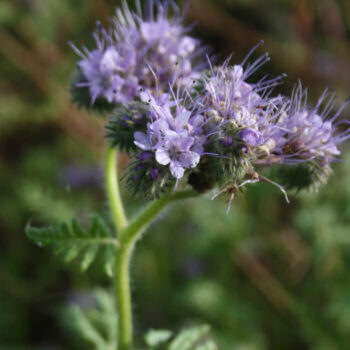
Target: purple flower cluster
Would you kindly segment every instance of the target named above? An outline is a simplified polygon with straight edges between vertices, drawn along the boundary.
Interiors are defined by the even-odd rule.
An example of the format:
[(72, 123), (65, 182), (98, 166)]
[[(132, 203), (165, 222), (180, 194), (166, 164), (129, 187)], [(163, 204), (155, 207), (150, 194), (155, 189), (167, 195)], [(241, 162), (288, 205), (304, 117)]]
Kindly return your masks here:
[[(81, 57), (78, 67), (84, 79), (78, 83), (77, 88), (88, 88), (92, 103), (102, 97), (116, 106), (115, 119), (106, 126), (114, 144), (127, 151), (134, 160), (130, 169), (129, 183), (143, 191), (151, 188), (152, 196), (172, 179), (177, 183), (182, 178), (188, 179), (188, 183), (200, 191), (217, 187), (232, 194), (246, 184), (262, 181), (272, 183), (285, 192), (281, 185), (261, 175), (263, 168), (275, 166), (293, 166), (306, 165), (311, 174), (316, 167), (319, 173), (329, 174), (329, 164), (340, 155), (339, 145), (350, 137), (349, 121), (337, 121), (347, 102), (336, 113), (331, 114), (335, 103), (334, 96), (325, 91), (314, 108), (307, 103), (307, 91), (298, 83), (289, 97), (273, 94), (273, 89), (280, 84), (285, 75), (274, 78), (265, 77), (254, 83), (249, 81), (254, 73), (271, 59), (266, 54), (250, 63), (250, 57), (262, 43), (255, 46), (248, 54), (241, 64), (230, 65), (231, 57), (221, 65), (213, 65), (208, 57), (208, 65), (196, 65), (196, 58), (203, 55), (203, 49), (198, 40), (188, 36), (188, 29), (183, 26), (183, 18), (173, 1), (149, 1), (147, 15), (142, 12), (140, 2), (136, 0), (136, 12), (132, 12), (124, 0), (122, 9), (118, 9), (111, 30), (107, 32), (100, 25), (94, 34), (96, 48), (90, 51), (85, 48), (81, 51), (72, 46)], [(174, 15), (172, 19), (167, 18), (172, 11)]]
[(151, 120), (148, 124), (146, 133), (137, 131), (134, 135), (135, 141), (135, 145), (144, 151), (153, 151), (158, 164), (168, 166), (173, 177), (179, 179), (183, 177), (185, 169), (190, 169), (197, 166), (204, 151), (205, 135), (203, 135), (203, 117), (198, 110), (187, 110), (180, 99), (164, 93), (155, 99), (148, 91), (141, 93), (141, 99), (145, 102), (149, 104), (151, 114), (150, 116)]
[[(135, 13), (130, 10), (125, 0), (123, 0), (123, 9), (117, 9), (116, 16), (113, 21), (113, 25), (108, 32), (99, 23), (94, 34), (96, 48), (90, 51), (85, 47), (81, 50), (72, 44), (73, 49), (81, 58), (78, 67), (82, 75), (82, 80), (75, 85), (80, 88), (88, 88), (91, 96), (91, 104), (94, 104), (97, 98), (102, 97), (112, 104), (128, 103), (134, 100), (140, 88), (152, 88), (157, 75), (161, 89), (168, 89), (169, 83), (173, 84), (179, 76), (184, 84), (194, 77), (199, 77), (199, 68), (195, 64), (202, 50), (199, 41), (187, 35), (188, 29), (183, 26), (183, 17), (173, 1), (167, 1), (163, 4), (158, 1), (148, 0), (147, 16), (143, 14), (140, 3), (136, 1), (137, 12)], [(169, 21), (167, 14), (171, 11), (175, 13), (175, 17)]]
[[(337, 119), (348, 103), (349, 101), (345, 102), (335, 115), (330, 115), (335, 103), (334, 94), (331, 97), (326, 89), (319, 99), (315, 107), (310, 107), (307, 103), (307, 90), (302, 88), (300, 81), (294, 89), (291, 99), (287, 103), (287, 113), (279, 120), (278, 127), (285, 131), (283, 137), (283, 142), (282, 147), (279, 151), (284, 163), (291, 162), (310, 161), (316, 159), (322, 164), (329, 164), (340, 153), (338, 145), (350, 137), (350, 131), (347, 127), (342, 133), (338, 127), (349, 125), (347, 121), (338, 121)], [(320, 112), (320, 107), (328, 95), (328, 101), (322, 112)]]
[[(335, 103), (334, 94), (330, 97), (323, 111), (318, 112), (328, 95), (327, 89), (322, 95), (314, 108), (307, 104), (307, 90), (303, 89), (300, 83), (295, 86), (291, 98), (280, 96), (274, 97), (270, 96), (273, 87), (278, 84), (283, 75), (270, 80), (263, 80), (255, 84), (246, 83), (246, 79), (257, 69), (269, 59), (265, 54), (244, 70), (244, 64), (229, 67), (226, 61), (223, 66), (213, 69), (211, 77), (205, 80), (205, 91), (206, 115), (210, 116), (218, 125), (218, 134), (233, 133), (250, 148), (254, 147), (256, 165), (289, 164), (315, 160), (323, 164), (328, 164), (339, 154), (338, 145), (350, 137), (350, 131), (346, 126), (350, 123), (346, 121), (336, 121), (339, 116), (349, 102), (344, 103), (337, 113), (332, 116), (331, 112)], [(345, 126), (343, 132), (338, 131), (341, 125)], [(233, 141), (231, 136), (226, 136), (225, 140)]]
[(211, 119), (211, 123), (216, 124), (220, 134), (231, 134), (228, 139), (232, 140), (232, 135), (241, 140), (248, 146), (255, 147), (255, 146), (270, 147), (272, 140), (272, 134), (275, 134), (274, 129), (277, 109), (275, 105), (281, 101), (281, 97), (273, 98), (269, 98), (268, 96), (272, 88), (277, 84), (283, 76), (280, 76), (273, 79), (264, 79), (256, 84), (251, 84), (246, 81), (248, 77), (269, 60), (267, 55), (262, 56), (252, 64), (245, 67), (245, 63), (250, 54), (262, 43), (259, 43), (248, 55), (244, 61), (239, 65), (230, 66), (227, 60), (221, 67), (211, 68), (211, 72), (210, 77), (204, 80), (205, 93), (204, 102), (206, 106), (206, 115)]

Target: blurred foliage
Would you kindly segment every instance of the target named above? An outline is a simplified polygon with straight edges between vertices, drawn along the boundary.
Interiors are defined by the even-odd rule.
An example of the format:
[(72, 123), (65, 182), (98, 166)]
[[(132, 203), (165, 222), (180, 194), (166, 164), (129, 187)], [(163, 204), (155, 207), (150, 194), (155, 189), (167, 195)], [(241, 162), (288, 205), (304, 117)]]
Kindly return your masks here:
[(85, 295), (85, 298), (80, 295), (78, 300), (80, 301), (80, 307), (76, 305), (71, 306), (64, 310), (61, 317), (64, 326), (71, 339), (73, 347), (77, 349), (81, 349), (82, 345), (88, 348), (92, 347), (93, 349), (100, 350), (114, 350), (117, 345), (117, 338), (116, 329), (113, 325), (117, 323), (114, 300), (111, 294), (101, 289), (95, 291), (95, 295)]
[[(225, 214), (227, 204), (220, 199), (195, 200), (175, 206), (154, 225), (138, 246), (133, 266), (134, 309), (139, 343), (143, 346), (142, 336), (149, 328), (179, 330), (188, 324), (211, 323), (220, 350), (235, 350), (300, 349), (317, 350), (350, 349), (350, 186), (350, 156), (347, 152), (346, 161), (336, 164), (330, 183), (316, 194), (304, 193), (292, 198), (292, 204), (287, 205), (278, 190), (268, 184), (252, 185), (244, 195), (235, 198), (230, 214)], [(25, 237), (24, 228), (29, 223), (57, 224), (75, 217), (86, 223), (92, 211), (107, 217), (101, 167), (103, 156), (103, 120), (79, 111), (70, 101), (68, 87), (77, 58), (68, 45), (68, 41), (91, 43), (91, 32), (97, 19), (105, 23), (120, 2), (109, 0), (1, 0), (0, 5), (0, 179), (0, 350), (74, 349), (70, 336), (60, 324), (60, 309), (65, 305), (86, 303), (86, 291), (93, 286), (110, 287), (108, 278), (99, 272), (98, 264), (93, 264), (88, 274), (81, 274), (77, 267), (66, 268), (46, 250), (39, 249)], [(286, 93), (300, 76), (314, 98), (328, 85), (336, 89), (340, 103), (349, 95), (350, 73), (348, 66), (350, 59), (350, 2), (346, 0), (267, 0), (192, 0), (186, 19), (197, 22), (195, 33), (220, 53), (218, 60), (234, 52), (233, 61), (240, 62), (250, 48), (263, 37), (265, 44), (258, 52), (269, 51), (273, 61), (262, 69), (261, 74), (287, 72), (286, 83), (278, 89)], [(135, 213), (142, 204), (125, 192), (129, 212)], [(124, 167), (127, 161), (126, 155), (119, 164)]]

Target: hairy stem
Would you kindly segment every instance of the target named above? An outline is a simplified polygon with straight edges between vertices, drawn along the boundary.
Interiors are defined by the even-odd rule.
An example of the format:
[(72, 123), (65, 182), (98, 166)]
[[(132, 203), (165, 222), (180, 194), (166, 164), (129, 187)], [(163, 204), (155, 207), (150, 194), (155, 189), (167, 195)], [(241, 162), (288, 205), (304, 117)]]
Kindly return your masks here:
[(197, 196), (197, 193), (193, 191), (180, 191), (173, 193), (167, 193), (159, 199), (152, 202), (129, 224), (125, 215), (119, 189), (117, 173), (117, 153), (115, 149), (109, 147), (107, 150), (106, 161), (106, 189), (112, 217), (118, 236), (120, 245), (116, 255), (115, 268), (115, 280), (116, 300), (118, 312), (118, 350), (130, 350), (132, 346), (132, 335), (133, 337), (132, 322), (131, 297), (130, 286), (129, 267), (133, 249), (136, 241), (140, 237), (147, 227), (168, 204), (179, 200)]
[(198, 193), (192, 190), (185, 190), (183, 191), (179, 191), (172, 193), (168, 193), (164, 195), (160, 198), (152, 202), (137, 215), (130, 223), (121, 233), (120, 238), (123, 243), (121, 244), (127, 244), (134, 243), (141, 235), (146, 229), (149, 225), (163, 210), (170, 203), (184, 199), (190, 198), (198, 196)]
[(148, 226), (165, 208), (169, 204), (176, 201), (197, 196), (198, 194), (193, 191), (177, 191), (179, 192), (165, 194), (163, 197), (150, 203), (146, 208), (142, 210), (130, 224), (123, 229), (119, 236), (120, 240), (120, 248), (117, 253), (115, 269), (115, 282), (117, 294), (118, 318), (118, 350), (130, 350), (132, 345), (132, 317), (131, 300), (130, 283), (129, 270), (132, 253), (135, 243), (141, 236)]
[(115, 148), (108, 147), (106, 157), (106, 163), (105, 176), (107, 197), (108, 197), (110, 209), (114, 224), (118, 234), (127, 226), (127, 220), (120, 195), (117, 173), (117, 152)]
[(115, 278), (116, 298), (118, 314), (118, 346), (117, 350), (130, 350), (132, 346), (133, 329), (132, 316), (130, 283), (129, 268), (130, 260), (133, 246), (122, 245), (118, 251), (116, 256), (115, 267)]

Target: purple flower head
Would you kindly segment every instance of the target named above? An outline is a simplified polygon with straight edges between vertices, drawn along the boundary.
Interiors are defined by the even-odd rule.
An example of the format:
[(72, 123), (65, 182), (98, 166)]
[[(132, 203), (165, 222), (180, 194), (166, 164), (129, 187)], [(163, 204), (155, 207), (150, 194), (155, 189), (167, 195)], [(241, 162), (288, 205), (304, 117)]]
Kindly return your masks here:
[[(108, 32), (99, 25), (94, 35), (97, 48), (90, 51), (84, 47), (82, 51), (71, 45), (81, 58), (78, 66), (86, 81), (79, 83), (77, 87), (89, 87), (92, 105), (98, 97), (103, 97), (111, 103), (123, 103), (133, 101), (140, 87), (153, 88), (156, 75), (162, 90), (168, 90), (169, 84), (180, 80), (184, 87), (189, 80), (200, 76), (199, 71), (202, 67), (194, 64), (203, 51), (198, 40), (188, 36), (188, 28), (183, 26), (183, 18), (174, 2), (170, 0), (164, 2), (149, 0), (147, 10), (143, 12), (139, 0), (135, 0), (137, 10), (135, 14), (130, 10), (125, 0), (123, 0), (122, 9), (118, 8), (112, 29)], [(171, 11), (174, 15), (172, 19), (167, 19)]]
[[(147, 87), (151, 87), (154, 82), (154, 76), (153, 71), (158, 78), (162, 89), (167, 89), (169, 83), (173, 84), (179, 76), (183, 85), (186, 84), (188, 80), (194, 77), (199, 77), (199, 67), (194, 66), (194, 62), (203, 51), (198, 40), (193, 38), (188, 35), (188, 28), (183, 26), (184, 17), (180, 12), (174, 1), (170, 0), (162, 2), (155, 0), (149, 0), (147, 13), (143, 15), (139, 1), (136, 2), (138, 10), (136, 14), (132, 14), (124, 5), (124, 16), (120, 13), (116, 22), (116, 32), (122, 25), (120, 19), (124, 17), (127, 26), (123, 26), (121, 33), (130, 33), (130, 29), (133, 28), (132, 38), (134, 43), (135, 49), (138, 53), (138, 65), (136, 68), (136, 74), (142, 84)], [(174, 15), (169, 19), (170, 11)]]
[(286, 130), (280, 122), (285, 117), (288, 110), (288, 100), (284, 97), (279, 96), (267, 99), (264, 108), (259, 110), (257, 114), (258, 136), (255, 152), (257, 159), (257, 163), (261, 165), (271, 165), (276, 163), (280, 163), (281, 157), (276, 155), (276, 153), (281, 154), (283, 151), (283, 147), (285, 143)]
[[(349, 102), (344, 103), (342, 107), (333, 115), (329, 115), (335, 103), (334, 93), (331, 97), (326, 89), (313, 109), (307, 105), (307, 90), (303, 89), (300, 81), (299, 84), (295, 87), (289, 104), (289, 108), (288, 112), (280, 122), (281, 126), (285, 132), (285, 138), (283, 148), (284, 162), (297, 162), (301, 160), (305, 161), (315, 159), (328, 163), (341, 153), (338, 148), (339, 144), (350, 137), (350, 131), (348, 127), (343, 131), (340, 131), (339, 126), (349, 124), (345, 121), (337, 121), (339, 116)], [(324, 102), (328, 95), (329, 97), (324, 110), (320, 111), (321, 104)]]
[(273, 127), (269, 117), (271, 107), (274, 103), (274, 99), (269, 98), (270, 93), (273, 86), (277, 85), (283, 76), (279, 76), (272, 79), (265, 78), (254, 84), (247, 82), (247, 79), (264, 64), (270, 59), (266, 53), (251, 64), (247, 63), (248, 59), (251, 55), (262, 43), (261, 42), (251, 50), (240, 65), (229, 66), (229, 59), (220, 67), (211, 67), (211, 72), (208, 77), (205, 77), (203, 83), (205, 90), (205, 97), (203, 102), (206, 106), (206, 114), (210, 121), (210, 125), (217, 128), (219, 134), (224, 138), (233, 133), (238, 132), (237, 136), (249, 146), (257, 147), (262, 145), (270, 140), (271, 134), (270, 128)]
[(206, 92), (208, 102), (211, 107), (211, 114), (219, 121), (228, 121), (234, 124), (238, 128), (257, 128), (257, 117), (258, 109), (266, 105), (267, 96), (272, 87), (276, 85), (282, 76), (277, 77), (269, 80), (264, 79), (256, 84), (251, 84), (246, 82), (247, 78), (251, 75), (270, 59), (267, 54), (263, 55), (252, 64), (246, 64), (249, 57), (262, 43), (262, 42), (252, 49), (241, 64), (232, 66), (229, 65), (229, 59), (220, 67), (211, 67), (211, 73), (209, 77), (204, 79), (204, 85)]
[[(216, 67), (211, 67), (211, 72), (208, 77), (204, 77), (203, 82), (205, 93), (205, 98), (200, 102), (206, 106), (205, 113), (209, 121), (207, 123), (221, 140), (223, 140), (222, 145), (229, 147), (226, 141), (230, 136), (235, 138), (229, 143), (235, 147), (237, 141), (243, 141), (245, 145), (243, 158), (247, 158), (251, 156), (256, 160), (260, 160), (269, 156), (274, 149), (281, 130), (276, 125), (279, 119), (278, 112), (278, 107), (281, 103), (282, 97), (277, 97), (271, 98), (270, 95), (273, 87), (278, 84), (284, 75), (271, 79), (264, 78), (257, 83), (248, 83), (247, 80), (253, 73), (269, 60), (268, 54), (263, 55), (251, 64), (247, 63), (249, 56), (263, 43), (260, 43), (252, 49), (240, 65), (229, 66), (229, 59), (222, 66)], [(229, 158), (236, 155), (234, 154), (231, 147), (227, 150), (222, 150), (222, 156)], [(242, 150), (242, 144), (238, 147)]]
[(151, 121), (147, 124), (147, 133), (139, 132), (135, 132), (134, 137), (134, 142), (136, 146), (145, 151), (153, 151), (155, 159), (161, 165), (168, 166), (173, 177), (180, 180), (184, 175), (185, 169), (193, 168), (197, 166), (203, 151), (203, 146), (206, 138), (203, 134), (203, 130), (201, 126), (203, 123), (203, 116), (195, 110), (191, 111), (185, 108), (182, 99), (178, 99), (173, 95), (169, 95), (165, 98), (164, 94), (157, 97), (152, 96), (146, 90), (143, 94), (142, 99), (148, 101), (151, 112)]
[(212, 115), (215, 115), (218, 122), (227, 121), (235, 123), (237, 127), (247, 127), (254, 126), (255, 122), (255, 118), (251, 118), (251, 113), (254, 113), (255, 108), (263, 102), (261, 97), (254, 91), (254, 87), (245, 82), (243, 78), (243, 71), (242, 67), (237, 65), (232, 67), (228, 67), (228, 61), (221, 67), (217, 68), (212, 77), (205, 82), (205, 88), (207, 93), (207, 97), (211, 108)]
[[(183, 25), (184, 15), (179, 12), (174, 0), (147, 0), (143, 9), (140, 0), (135, 0), (136, 11), (132, 12), (124, 0), (107, 32), (100, 24), (93, 35), (95, 47), (90, 50), (83, 46), (81, 50), (72, 44), (73, 49), (80, 57), (76, 87), (85, 89), (80, 92), (73, 89), (73, 99), (81, 106), (88, 107), (89, 102), (105, 112), (117, 106), (109, 118), (106, 129), (112, 145), (133, 154), (134, 160), (130, 166), (128, 182), (135, 193), (147, 192), (146, 197), (155, 198), (175, 179), (179, 180), (188, 174), (188, 183), (199, 192), (222, 186), (220, 193), (227, 191), (233, 196), (241, 187), (261, 181), (272, 183), (286, 193), (282, 186), (258, 173), (260, 166), (271, 166), (279, 164), (302, 163), (303, 174), (310, 175), (309, 182), (314, 183), (314, 178), (329, 174), (329, 164), (340, 154), (339, 145), (350, 136), (349, 122), (337, 120), (349, 100), (333, 115), (329, 114), (335, 105), (334, 96), (325, 91), (313, 109), (307, 105), (307, 93), (300, 84), (296, 86), (290, 99), (281, 96), (271, 97), (273, 87), (279, 84), (283, 75), (271, 79), (266, 77), (255, 83), (247, 81), (269, 58), (267, 53), (249, 64), (248, 59), (261, 44), (256, 45), (248, 54), (241, 64), (230, 65), (230, 58), (223, 65), (213, 67), (208, 58), (209, 73), (199, 59), (205, 51), (199, 41), (188, 35), (189, 29)], [(212, 156), (207, 158), (198, 166), (203, 156)], [(322, 111), (321, 104), (327, 104)]]
[(81, 57), (81, 61), (78, 63), (78, 67), (84, 77), (84, 81), (77, 84), (77, 87), (88, 87), (91, 95), (91, 104), (93, 104), (98, 97), (103, 97), (110, 103), (121, 103), (129, 101), (135, 97), (139, 88), (138, 80), (136, 76), (132, 75), (129, 71), (135, 63), (136, 58), (133, 51), (128, 47), (122, 43), (115, 43), (111, 35), (104, 30), (100, 24), (93, 35), (96, 43), (97, 48), (90, 51), (84, 46), (82, 51), (72, 44), (72, 46), (76, 53)]

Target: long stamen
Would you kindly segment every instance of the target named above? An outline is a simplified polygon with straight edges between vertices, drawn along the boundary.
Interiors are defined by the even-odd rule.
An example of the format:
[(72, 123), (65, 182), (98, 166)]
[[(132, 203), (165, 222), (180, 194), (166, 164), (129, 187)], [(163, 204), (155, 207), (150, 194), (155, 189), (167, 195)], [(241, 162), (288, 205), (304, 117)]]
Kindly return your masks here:
[(261, 41), (253, 47), (248, 53), (244, 59), (241, 64), (241, 66), (244, 66), (247, 61), (253, 53), (254, 52), (261, 46), (265, 43), (264, 42), (263, 40), (259, 40)]
[(263, 176), (259, 176), (259, 178), (261, 181), (269, 183), (275, 186), (284, 194), (286, 201), (288, 204), (290, 203), (287, 193), (283, 187), (284, 186), (282, 186), (275, 182)]

